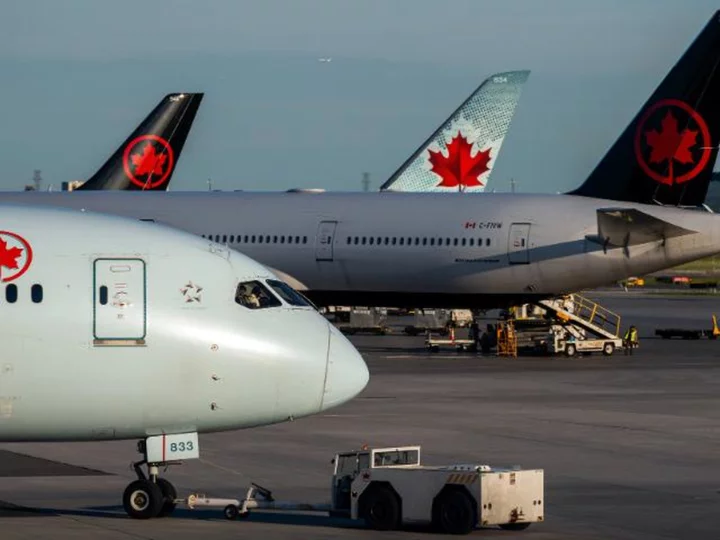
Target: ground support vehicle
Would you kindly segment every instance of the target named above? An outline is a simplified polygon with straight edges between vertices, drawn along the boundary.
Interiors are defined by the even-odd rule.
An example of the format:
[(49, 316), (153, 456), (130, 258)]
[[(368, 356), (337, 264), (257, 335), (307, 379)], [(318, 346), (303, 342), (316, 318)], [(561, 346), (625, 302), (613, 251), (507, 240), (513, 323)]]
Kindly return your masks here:
[(355, 520), (364, 520), (369, 527), (378, 530), (393, 530), (408, 524), (431, 525), (436, 531), (451, 534), (467, 534), (477, 527), (497, 526), (509, 530), (523, 530), (531, 524), (544, 521), (544, 473), (541, 469), (498, 468), (477, 464), (464, 464), (444, 466), (425, 466), (420, 463), (421, 448), (417, 446), (364, 449), (339, 453), (335, 455), (330, 504), (312, 504), (277, 501), (269, 490), (255, 484), (249, 488), (244, 499), (215, 499), (202, 495), (192, 495), (184, 501), (190, 508), (209, 507), (222, 507), (228, 520), (246, 516), (255, 509), (297, 511), (318, 511)]

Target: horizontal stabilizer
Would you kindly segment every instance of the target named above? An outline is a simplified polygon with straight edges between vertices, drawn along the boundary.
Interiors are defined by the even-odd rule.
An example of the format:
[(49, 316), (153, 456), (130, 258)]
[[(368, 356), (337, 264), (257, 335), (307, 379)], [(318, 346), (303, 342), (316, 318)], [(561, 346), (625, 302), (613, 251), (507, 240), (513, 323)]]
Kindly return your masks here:
[(598, 230), (598, 241), (604, 245), (619, 246), (623, 247), (657, 241), (661, 241), (670, 238), (695, 234), (696, 231), (689, 230), (660, 219), (636, 209), (628, 208), (606, 208), (597, 210)]

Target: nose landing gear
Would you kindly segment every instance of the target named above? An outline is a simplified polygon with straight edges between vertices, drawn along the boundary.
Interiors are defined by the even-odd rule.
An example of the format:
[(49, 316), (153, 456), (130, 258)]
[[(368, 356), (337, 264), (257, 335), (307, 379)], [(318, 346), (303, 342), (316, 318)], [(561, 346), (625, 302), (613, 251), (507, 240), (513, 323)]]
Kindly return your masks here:
[[(177, 493), (173, 484), (159, 475), (160, 468), (173, 464), (180, 464), (180, 459), (199, 458), (199, 451), (197, 433), (187, 434), (153, 436), (139, 441), (137, 446), (138, 452), (142, 454), (144, 459), (132, 464), (138, 479), (129, 484), (123, 493), (123, 506), (129, 517), (137, 519), (148, 519), (167, 516), (173, 512), (177, 503)], [(147, 475), (143, 469), (146, 465)]]

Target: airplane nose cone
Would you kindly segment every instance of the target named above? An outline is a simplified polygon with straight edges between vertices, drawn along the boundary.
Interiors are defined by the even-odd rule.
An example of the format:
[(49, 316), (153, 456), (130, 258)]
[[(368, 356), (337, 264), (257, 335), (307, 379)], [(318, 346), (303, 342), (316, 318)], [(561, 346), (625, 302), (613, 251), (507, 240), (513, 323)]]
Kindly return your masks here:
[(325, 410), (347, 402), (356, 396), (366, 387), (369, 380), (369, 372), (364, 360), (355, 347), (336, 328), (331, 327), (325, 387), (321, 410)]

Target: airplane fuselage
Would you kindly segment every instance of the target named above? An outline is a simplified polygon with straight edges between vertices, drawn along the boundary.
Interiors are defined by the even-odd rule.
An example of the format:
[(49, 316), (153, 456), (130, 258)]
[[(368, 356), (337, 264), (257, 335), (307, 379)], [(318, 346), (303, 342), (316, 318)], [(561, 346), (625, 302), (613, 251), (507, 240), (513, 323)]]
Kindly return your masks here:
[[(367, 383), (367, 371), (360, 356), (342, 335), (309, 306), (290, 305), (279, 300), (270, 306), (251, 310), (236, 301), (238, 283), (266, 284), (275, 277), (265, 267), (227, 248), (166, 227), (75, 212), (49, 211), (3, 206), (0, 231), (0, 297), (2, 356), (0, 360), (0, 442), (40, 440), (92, 440), (136, 438), (165, 433), (210, 432), (264, 425), (313, 414), (347, 400)], [(15, 235), (23, 235), (24, 247), (11, 247)]]
[[(468, 194), (171, 192), (165, 193), (3, 193), (0, 201), (64, 206), (153, 220), (206, 237), (229, 246), (286, 275), (287, 279), (320, 304), (481, 307), (491, 307), (608, 284), (628, 276), (651, 272), (720, 252), (720, 218), (710, 213), (667, 207), (626, 203), (566, 195)], [(620, 247), (604, 245), (596, 239), (598, 232), (597, 209), (634, 208), (654, 217), (693, 230), (695, 234)]]

